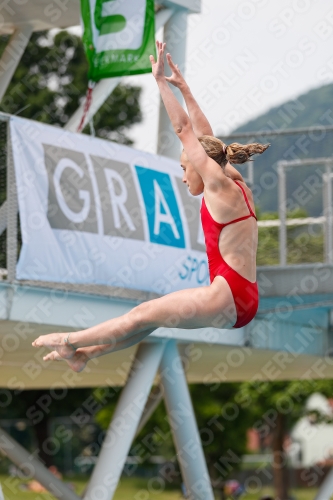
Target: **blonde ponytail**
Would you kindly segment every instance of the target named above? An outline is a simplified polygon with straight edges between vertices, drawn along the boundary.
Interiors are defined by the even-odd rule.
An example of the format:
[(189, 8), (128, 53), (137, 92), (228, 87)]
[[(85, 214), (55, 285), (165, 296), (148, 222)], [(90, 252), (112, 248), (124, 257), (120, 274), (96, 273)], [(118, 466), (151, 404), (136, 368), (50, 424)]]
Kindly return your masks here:
[(226, 157), (229, 162), (235, 164), (241, 164), (250, 161), (250, 157), (256, 154), (261, 154), (270, 147), (270, 144), (263, 145), (258, 143), (253, 143), (245, 145), (237, 143), (232, 143), (226, 147)]
[(199, 142), (201, 143), (207, 154), (210, 157), (218, 163), (222, 168), (229, 162), (235, 164), (241, 164), (251, 160), (248, 159), (255, 154), (262, 154), (271, 144), (262, 145), (258, 143), (253, 143), (245, 145), (237, 143), (233, 143), (229, 145), (225, 145), (221, 140), (215, 137), (205, 135), (198, 138)]

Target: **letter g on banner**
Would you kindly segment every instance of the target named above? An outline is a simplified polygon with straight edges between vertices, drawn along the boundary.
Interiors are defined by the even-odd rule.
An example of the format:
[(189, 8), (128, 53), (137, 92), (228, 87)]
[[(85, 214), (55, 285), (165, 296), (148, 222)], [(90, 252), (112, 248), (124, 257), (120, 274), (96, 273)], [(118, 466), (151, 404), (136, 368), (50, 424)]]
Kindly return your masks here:
[(68, 158), (64, 158), (59, 161), (56, 167), (54, 173), (53, 178), (56, 196), (61, 209), (68, 219), (78, 223), (83, 222), (87, 217), (89, 212), (90, 206), (90, 195), (88, 191), (84, 190), (80, 190), (78, 193), (78, 197), (83, 200), (84, 204), (80, 212), (75, 212), (69, 208), (64, 197), (60, 183), (62, 175), (66, 168), (70, 168), (74, 170), (82, 180), (84, 174), (81, 168), (74, 162)]
[(93, 190), (85, 158), (83, 153), (55, 146), (43, 144), (45, 159), (45, 164), (48, 176), (49, 185), (48, 194), (48, 207), (47, 216), (51, 227), (55, 229), (67, 229), (76, 230), (94, 233), (98, 232), (96, 213)]

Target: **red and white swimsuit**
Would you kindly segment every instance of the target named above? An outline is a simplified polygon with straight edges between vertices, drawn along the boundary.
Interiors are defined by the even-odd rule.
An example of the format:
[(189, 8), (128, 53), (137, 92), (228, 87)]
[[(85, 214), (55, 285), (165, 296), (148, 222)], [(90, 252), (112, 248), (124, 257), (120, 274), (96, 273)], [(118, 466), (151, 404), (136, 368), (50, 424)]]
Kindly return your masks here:
[(251, 282), (242, 276), (228, 265), (224, 260), (219, 249), (219, 238), (222, 230), (226, 226), (251, 217), (257, 219), (249, 203), (245, 192), (242, 186), (236, 181), (233, 181), (241, 188), (245, 200), (251, 214), (236, 219), (224, 224), (216, 222), (209, 213), (204, 198), (202, 198), (201, 213), (201, 218), (203, 230), (205, 238), (211, 283), (216, 276), (223, 276), (229, 284), (235, 303), (237, 314), (237, 320), (233, 328), (239, 328), (244, 326), (250, 322), (254, 317), (258, 309), (259, 299), (257, 282)]

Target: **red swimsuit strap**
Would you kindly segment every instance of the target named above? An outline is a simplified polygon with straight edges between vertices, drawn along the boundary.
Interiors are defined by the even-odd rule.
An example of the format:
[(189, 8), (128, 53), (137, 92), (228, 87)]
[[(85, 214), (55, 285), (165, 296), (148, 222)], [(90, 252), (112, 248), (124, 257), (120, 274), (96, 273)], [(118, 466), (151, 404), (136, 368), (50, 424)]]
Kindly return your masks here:
[(241, 217), (231, 221), (224, 224), (223, 223), (223, 227), (227, 226), (227, 225), (235, 223), (240, 221), (245, 220), (253, 216), (254, 217), (256, 218), (254, 214), (249, 214), (249, 215)]
[(257, 221), (257, 218), (250, 206), (249, 202), (244, 189), (243, 188), (237, 181), (234, 181), (241, 189), (243, 193), (243, 196), (250, 212), (250, 214), (233, 220), (229, 222), (225, 223), (219, 223), (213, 219), (213, 218), (209, 212), (203, 196), (202, 201), (202, 205), (204, 205), (206, 210), (214, 224), (221, 228), (222, 228), (230, 224), (235, 223), (239, 221), (245, 220), (251, 217), (254, 217)]
[(235, 180), (234, 182), (240, 187), (243, 193), (244, 198), (248, 207), (250, 212), (250, 216), (253, 216), (257, 221), (257, 218), (252, 209), (249, 203), (247, 196), (243, 187)]

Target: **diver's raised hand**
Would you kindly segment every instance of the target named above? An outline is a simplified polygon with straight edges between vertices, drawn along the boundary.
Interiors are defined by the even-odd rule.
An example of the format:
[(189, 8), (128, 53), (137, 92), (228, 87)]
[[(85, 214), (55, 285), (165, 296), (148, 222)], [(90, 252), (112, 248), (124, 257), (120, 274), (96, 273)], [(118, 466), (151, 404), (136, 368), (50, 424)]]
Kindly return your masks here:
[(183, 77), (179, 68), (177, 64), (174, 64), (170, 53), (167, 53), (166, 56), (167, 61), (170, 68), (173, 74), (169, 77), (165, 77), (166, 80), (173, 85), (178, 88), (186, 84), (184, 77)]
[(164, 52), (166, 45), (166, 43), (161, 43), (163, 42), (156, 41), (157, 51), (157, 61), (155, 62), (153, 55), (150, 55), (150, 61), (152, 65), (152, 73), (156, 80), (165, 78), (164, 69)]

